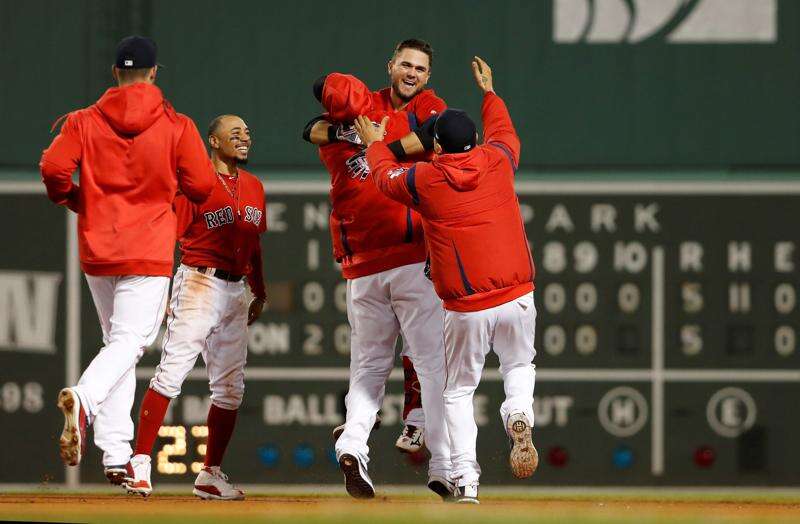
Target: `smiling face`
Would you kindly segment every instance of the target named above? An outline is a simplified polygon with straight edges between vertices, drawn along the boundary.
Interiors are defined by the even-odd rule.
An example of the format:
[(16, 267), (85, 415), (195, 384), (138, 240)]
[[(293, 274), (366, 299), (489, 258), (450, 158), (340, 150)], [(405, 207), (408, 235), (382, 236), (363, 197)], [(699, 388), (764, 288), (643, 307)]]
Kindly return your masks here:
[(402, 101), (406, 103), (424, 89), (430, 77), (431, 72), (429, 56), (425, 52), (412, 48), (403, 48), (395, 54), (388, 64), (388, 71), (391, 82), (391, 88), (394, 95)]
[(234, 162), (238, 164), (246, 164), (250, 148), (252, 143), (249, 129), (244, 121), (240, 117), (232, 115), (227, 115), (220, 118), (216, 124), (215, 128), (210, 131), (209, 138), (209, 143), (213, 153), (224, 162)]

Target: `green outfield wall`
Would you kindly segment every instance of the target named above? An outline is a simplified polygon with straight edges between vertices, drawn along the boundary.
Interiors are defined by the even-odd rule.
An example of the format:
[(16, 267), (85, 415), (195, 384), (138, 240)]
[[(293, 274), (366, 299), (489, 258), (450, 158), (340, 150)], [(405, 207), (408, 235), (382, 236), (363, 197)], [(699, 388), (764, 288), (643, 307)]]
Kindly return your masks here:
[(471, 83), (469, 61), (472, 54), (481, 54), (495, 69), (497, 90), (506, 98), (523, 142), (522, 166), (535, 169), (634, 168), (780, 168), (800, 163), (800, 3), (789, 0), (611, 0), (408, 1), (401, 3), (297, 1), (289, 3), (242, 1), (230, 6), (208, 1), (162, 1), (149, 0), (60, 2), (35, 0), (24, 2), (0, 1), (0, 100), (2, 165), (34, 166), (47, 142), (50, 125), (59, 115), (92, 102), (108, 87), (115, 44), (123, 36), (135, 32), (155, 37), (160, 47), (160, 85), (175, 106), (195, 119), (202, 130), (214, 115), (233, 112), (244, 116), (254, 131), (256, 167), (308, 168), (319, 165), (314, 150), (299, 139), (304, 122), (319, 111), (309, 88), (315, 78), (328, 71), (355, 73), (376, 90), (386, 84), (385, 64), (395, 42), (411, 36), (430, 40), (436, 51), (430, 85), (451, 104), (478, 115), (479, 97)]

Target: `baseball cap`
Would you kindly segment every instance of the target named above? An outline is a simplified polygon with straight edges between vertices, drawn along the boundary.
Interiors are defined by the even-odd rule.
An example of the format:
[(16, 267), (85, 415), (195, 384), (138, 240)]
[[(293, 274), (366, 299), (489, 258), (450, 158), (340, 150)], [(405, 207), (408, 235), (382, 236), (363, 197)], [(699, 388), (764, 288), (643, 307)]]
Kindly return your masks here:
[(444, 152), (449, 153), (462, 153), (470, 150), (474, 148), (476, 144), (476, 127), (474, 123), (465, 111), (453, 108), (448, 108), (439, 115), (434, 127), (434, 136)]
[(152, 39), (134, 35), (123, 38), (117, 46), (115, 66), (121, 69), (133, 69), (150, 68), (156, 66), (157, 45)]

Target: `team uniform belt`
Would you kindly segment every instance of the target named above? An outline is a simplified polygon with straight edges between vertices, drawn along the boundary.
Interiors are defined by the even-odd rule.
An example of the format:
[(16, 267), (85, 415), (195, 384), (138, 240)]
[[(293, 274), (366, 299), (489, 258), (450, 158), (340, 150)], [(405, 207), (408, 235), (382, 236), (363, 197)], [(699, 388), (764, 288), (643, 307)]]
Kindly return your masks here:
[(200, 266), (193, 269), (210, 276), (213, 276), (222, 280), (233, 282), (237, 282), (243, 279), (243, 275), (239, 275), (233, 274), (225, 270), (215, 268)]

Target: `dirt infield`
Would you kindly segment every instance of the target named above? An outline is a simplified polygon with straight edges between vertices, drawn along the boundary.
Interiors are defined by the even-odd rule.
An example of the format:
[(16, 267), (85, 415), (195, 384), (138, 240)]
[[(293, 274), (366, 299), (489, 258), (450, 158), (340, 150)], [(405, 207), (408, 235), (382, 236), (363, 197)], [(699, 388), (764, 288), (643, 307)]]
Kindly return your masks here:
[(33, 520), (55, 522), (135, 522), (150, 523), (190, 522), (197, 524), (208, 522), (254, 523), (259, 522), (282, 523), (297, 522), (325, 523), (344, 522), (351, 524), (377, 522), (419, 524), (426, 522), (450, 522), (458, 524), (502, 522), (506, 524), (521, 522), (593, 522), (681, 523), (750, 522), (800, 522), (800, 506), (799, 502), (663, 500), (640, 500), (623, 497), (606, 496), (589, 498), (522, 498), (484, 497), (480, 506), (454, 506), (416, 497), (382, 497), (370, 502), (361, 502), (337, 496), (324, 497), (256, 496), (242, 502), (210, 502), (182, 496), (154, 496), (148, 499), (119, 495), (61, 495), (17, 494), (0, 496), (0, 520)]

